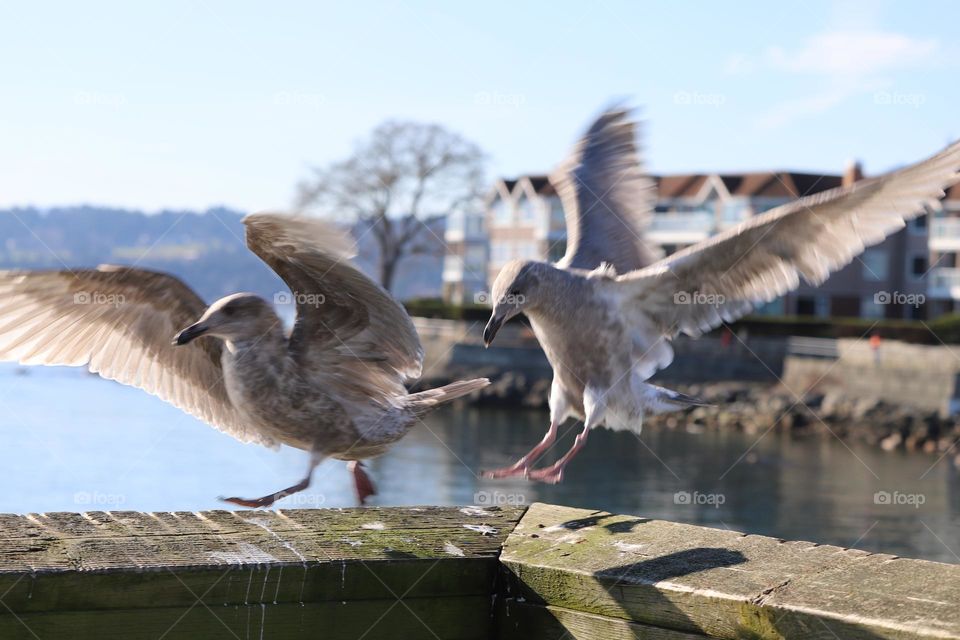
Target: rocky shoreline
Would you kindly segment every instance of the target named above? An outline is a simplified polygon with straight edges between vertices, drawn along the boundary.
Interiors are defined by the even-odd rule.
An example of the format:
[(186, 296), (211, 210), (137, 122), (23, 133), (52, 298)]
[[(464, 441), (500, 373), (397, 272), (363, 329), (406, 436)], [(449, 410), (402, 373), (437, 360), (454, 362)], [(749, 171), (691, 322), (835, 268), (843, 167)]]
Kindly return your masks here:
[[(672, 388), (708, 401), (711, 406), (691, 408), (683, 411), (646, 417), (646, 427), (699, 431), (728, 429), (759, 435), (769, 430), (801, 437), (837, 437), (845, 441), (863, 443), (889, 451), (915, 451), (948, 456), (960, 467), (960, 421), (953, 417), (945, 418), (936, 413), (874, 399), (847, 398), (838, 393), (812, 393), (799, 400), (780, 384), (748, 382), (720, 382), (699, 384), (667, 384)], [(493, 383), (476, 395), (472, 402), (477, 404), (546, 410), (550, 381), (542, 378), (529, 379), (521, 374), (509, 372), (493, 378)], [(432, 379), (424, 388), (440, 383)]]

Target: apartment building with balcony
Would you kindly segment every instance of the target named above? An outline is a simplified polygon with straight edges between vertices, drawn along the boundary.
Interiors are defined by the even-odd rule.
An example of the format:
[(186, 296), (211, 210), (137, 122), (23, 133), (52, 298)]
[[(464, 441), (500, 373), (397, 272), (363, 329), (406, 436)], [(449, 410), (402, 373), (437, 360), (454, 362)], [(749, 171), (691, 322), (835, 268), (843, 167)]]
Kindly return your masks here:
[(556, 261), (564, 254), (566, 243), (566, 224), (559, 196), (546, 176), (523, 176), (516, 180), (498, 180), (488, 195), (486, 211), (486, 223), (490, 252), (487, 272), (488, 282), (492, 282), (504, 264), (513, 258)]
[(686, 174), (655, 177), (658, 192), (655, 212), (647, 234), (669, 254), (737, 225), (753, 216), (795, 199), (801, 195), (808, 195), (839, 186), (841, 177), (779, 171), (732, 174)]
[(487, 273), (489, 257), (489, 246), (485, 226), (485, 214), (481, 212), (469, 212), (459, 211), (448, 216), (444, 236), (446, 251), (443, 262), (442, 277), (442, 295), (444, 300), (452, 304), (461, 305), (474, 303), (478, 296), (487, 290)]
[(927, 293), (929, 298), (930, 311), (932, 316), (960, 310), (960, 185), (954, 185), (946, 193), (946, 197), (942, 200), (943, 209), (932, 217), (928, 222), (929, 268)]
[[(960, 307), (960, 185), (952, 187), (943, 202), (944, 208), (929, 221), (926, 214), (910, 222), (906, 228), (863, 253), (817, 288), (805, 285), (758, 310), (765, 314), (877, 318), (928, 319)], [(859, 163), (851, 163), (842, 174), (819, 174), (785, 171), (774, 171), (731, 174), (693, 174), (654, 176), (657, 190), (657, 201), (647, 236), (669, 254), (735, 226), (753, 216), (801, 197), (855, 182), (863, 177)], [(535, 175), (497, 181), (486, 196), (484, 218), (489, 249), (484, 288), (510, 258), (557, 261), (565, 251), (566, 229), (562, 205), (547, 176)]]

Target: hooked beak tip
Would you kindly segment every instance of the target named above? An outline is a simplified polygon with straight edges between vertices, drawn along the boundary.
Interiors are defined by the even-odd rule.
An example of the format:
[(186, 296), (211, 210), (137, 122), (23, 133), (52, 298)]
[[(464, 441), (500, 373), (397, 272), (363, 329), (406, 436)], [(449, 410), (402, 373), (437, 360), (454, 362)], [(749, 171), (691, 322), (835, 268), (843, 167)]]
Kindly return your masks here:
[(483, 332), (483, 341), (485, 348), (489, 348), (501, 326), (504, 320), (496, 316), (493, 316), (486, 325)]
[(186, 328), (181, 331), (173, 338), (172, 343), (175, 346), (181, 346), (187, 344), (196, 338), (202, 335), (206, 332), (206, 327), (196, 324)]

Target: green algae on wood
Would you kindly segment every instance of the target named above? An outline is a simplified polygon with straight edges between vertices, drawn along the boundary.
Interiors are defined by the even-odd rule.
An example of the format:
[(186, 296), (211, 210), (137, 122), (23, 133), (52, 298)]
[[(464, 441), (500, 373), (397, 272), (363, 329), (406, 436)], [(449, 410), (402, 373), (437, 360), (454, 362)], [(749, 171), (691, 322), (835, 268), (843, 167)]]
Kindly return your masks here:
[(432, 638), (431, 629), (442, 629), (448, 637), (479, 638), (489, 633), (489, 609), (501, 543), (520, 517), (522, 509), (424, 507), (175, 513), (103, 512), (0, 516), (0, 589), (5, 607), (0, 608), (0, 638), (60, 637), (69, 628), (69, 637), (114, 638), (158, 637), (180, 617), (169, 637), (258, 637), (263, 624), (269, 638), (300, 638), (302, 630), (324, 628), (324, 637), (357, 637), (369, 629), (367, 638), (420, 637)]
[(0, 517), (0, 638), (213, 638), (454, 639), (695, 640), (703, 637), (761, 639), (807, 638), (880, 639), (960, 638), (960, 566), (897, 558), (893, 556), (579, 509), (533, 504), (528, 510), (469, 507), (167, 513), (99, 512)]
[(902, 558), (804, 542), (787, 542), (767, 537), (580, 509), (533, 504), (504, 544), (501, 560), (505, 587), (510, 595), (530, 602), (718, 638), (865, 638), (960, 638), (960, 566)]

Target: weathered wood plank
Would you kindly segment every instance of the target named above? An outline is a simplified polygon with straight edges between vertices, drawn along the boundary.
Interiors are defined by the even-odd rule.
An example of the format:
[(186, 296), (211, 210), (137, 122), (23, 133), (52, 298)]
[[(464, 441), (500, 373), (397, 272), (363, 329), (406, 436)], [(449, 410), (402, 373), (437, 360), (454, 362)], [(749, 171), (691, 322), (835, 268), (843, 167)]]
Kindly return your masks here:
[(405, 599), (401, 601), (374, 600), (268, 605), (203, 606), (164, 608), (122, 609), (32, 613), (18, 616), (0, 615), (0, 637), (5, 640), (68, 639), (75, 640), (158, 640), (192, 639), (215, 640), (298, 638), (322, 638), (326, 640), (421, 640), (487, 640), (490, 636), (490, 596), (470, 596), (455, 598)]
[(458, 557), (496, 557), (500, 543), (519, 517), (521, 509), (425, 507), (421, 508), (211, 512), (174, 514), (146, 514), (126, 512), (61, 513), (0, 517), (0, 535), (5, 542), (0, 548), (0, 572), (46, 573), (67, 570), (89, 571), (136, 567), (140, 570), (285, 562), (358, 560), (449, 557), (451, 548)]
[[(31, 629), (41, 637), (60, 637), (58, 629), (70, 628), (72, 637), (134, 637), (133, 632), (141, 629), (146, 637), (158, 637), (175, 617), (184, 616), (177, 628), (182, 637), (234, 637), (211, 611), (242, 611), (244, 618), (266, 614), (268, 625), (281, 625), (269, 637), (298, 637), (288, 620), (311, 615), (311, 625), (341, 625), (345, 618), (356, 622), (323, 637), (357, 637), (357, 625), (370, 625), (382, 614), (388, 622), (407, 614), (417, 623), (393, 621), (367, 637), (392, 637), (393, 628), (404, 629), (404, 637), (435, 637), (409, 610), (423, 609), (432, 621), (427, 626), (445, 630), (441, 637), (478, 638), (491, 631), (491, 595), (498, 571), (497, 557), (503, 540), (519, 518), (521, 509), (424, 508), (264, 511), (150, 514), (126, 512), (63, 513), (0, 517), (0, 639)], [(107, 622), (118, 631), (116, 636), (103, 635), (96, 626)], [(273, 611), (292, 611), (273, 617)], [(33, 627), (50, 630), (46, 636)]]
[(539, 605), (508, 599), (497, 609), (497, 626), (501, 640), (512, 638), (527, 640), (703, 640), (709, 636), (665, 629), (620, 619), (607, 617), (556, 607)]
[(578, 509), (533, 504), (505, 543), (501, 559), (510, 593), (532, 602), (720, 638), (960, 638), (960, 566), (900, 558), (803, 542), (786, 542), (766, 537)]

